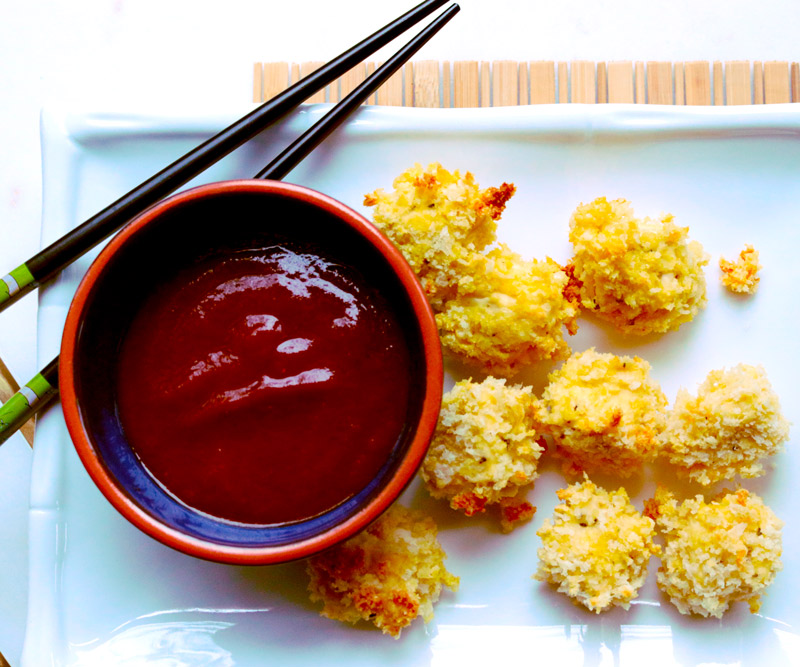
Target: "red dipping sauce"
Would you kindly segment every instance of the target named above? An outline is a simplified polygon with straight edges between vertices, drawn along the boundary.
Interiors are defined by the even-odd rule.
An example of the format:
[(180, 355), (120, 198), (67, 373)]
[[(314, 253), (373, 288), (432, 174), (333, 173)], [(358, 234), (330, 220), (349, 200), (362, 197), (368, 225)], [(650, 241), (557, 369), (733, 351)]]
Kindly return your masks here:
[(401, 326), (386, 300), (353, 268), (340, 265), (312, 250), (284, 245), (208, 259), (180, 273), (144, 303), (122, 343), (117, 384), (120, 419), (131, 446), (149, 472), (167, 492), (188, 506), (222, 519), (251, 524), (285, 523), (310, 518), (332, 508), (363, 489), (386, 462), (406, 423), (410, 389), (410, 356)]

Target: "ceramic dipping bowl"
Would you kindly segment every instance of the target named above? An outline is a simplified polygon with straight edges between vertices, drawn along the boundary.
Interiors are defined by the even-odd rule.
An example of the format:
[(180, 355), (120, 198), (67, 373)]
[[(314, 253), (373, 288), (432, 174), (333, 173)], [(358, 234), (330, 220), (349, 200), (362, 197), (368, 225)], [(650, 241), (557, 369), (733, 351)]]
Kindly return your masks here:
[[(379, 516), (394, 501), (416, 473), (435, 430), (442, 395), (443, 375), (440, 345), (433, 315), (418, 280), (398, 250), (365, 217), (330, 197), (304, 187), (274, 181), (244, 180), (215, 183), (182, 192), (158, 203), (126, 226), (101, 252), (80, 283), (69, 311), (62, 340), (59, 382), (66, 424), (82, 463), (103, 495), (127, 520), (163, 544), (196, 557), (234, 564), (271, 564), (310, 556), (354, 535)], [(130, 378), (120, 361), (124, 343), (149, 299), (183, 271), (204, 262), (282, 243), (313, 244), (336, 262), (355, 271), (380, 294), (398, 322), (408, 354), (408, 396), (401, 402), (402, 418), (385, 455), (365, 483), (327, 510), (285, 521), (250, 522), (226, 518), (201, 509), (172, 492), (169, 481), (157, 478), (143, 461), (133, 440), (136, 419), (125, 418), (120, 399)], [(237, 479), (207, 477), (211, 469), (192, 459), (198, 487), (237, 488)], [(350, 450), (326, 472), (328, 480), (343, 474), (366, 444), (355, 437)], [(312, 488), (298, 469), (296, 493), (315, 493), (326, 481)], [(234, 420), (223, 401), (219, 419)], [(173, 464), (183, 474), (188, 468), (178, 456)]]

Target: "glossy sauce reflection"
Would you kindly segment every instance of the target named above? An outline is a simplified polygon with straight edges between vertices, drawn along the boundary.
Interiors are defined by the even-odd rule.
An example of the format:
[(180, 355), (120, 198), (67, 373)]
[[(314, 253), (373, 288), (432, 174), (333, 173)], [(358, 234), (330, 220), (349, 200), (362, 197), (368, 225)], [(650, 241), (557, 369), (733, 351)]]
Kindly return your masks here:
[(354, 270), (329, 261), (316, 253), (280, 246), (245, 252), (207, 261), (183, 272), (146, 301), (123, 341), (119, 363), (118, 400), (122, 425), (136, 453), (154, 478), (183, 503), (212, 515), (239, 522), (258, 524), (287, 522), (314, 516), (336, 505), (363, 488), (383, 465), (404, 425), (409, 395), (409, 354), (399, 322), (383, 298)]

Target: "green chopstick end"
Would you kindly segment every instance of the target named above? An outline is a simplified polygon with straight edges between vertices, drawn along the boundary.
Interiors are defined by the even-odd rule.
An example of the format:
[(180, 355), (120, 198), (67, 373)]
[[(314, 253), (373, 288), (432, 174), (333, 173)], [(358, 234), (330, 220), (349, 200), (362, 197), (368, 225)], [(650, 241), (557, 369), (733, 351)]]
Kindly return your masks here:
[(0, 280), (0, 303), (7, 301), (17, 293), (35, 282), (35, 279), (25, 263), (14, 269)]
[(30, 380), (26, 385), (29, 389), (33, 391), (38, 399), (43, 398), (46, 394), (55, 389), (44, 377), (40, 372)]
[(31, 407), (26, 397), (20, 393), (16, 393), (4, 404), (0, 408), (0, 433), (5, 431), (27, 421), (26, 416), (30, 411)]
[(54, 387), (39, 373), (0, 407), (0, 434), (11, 429), (16, 430), (29, 419), (32, 413), (36, 411), (38, 404), (55, 391)]

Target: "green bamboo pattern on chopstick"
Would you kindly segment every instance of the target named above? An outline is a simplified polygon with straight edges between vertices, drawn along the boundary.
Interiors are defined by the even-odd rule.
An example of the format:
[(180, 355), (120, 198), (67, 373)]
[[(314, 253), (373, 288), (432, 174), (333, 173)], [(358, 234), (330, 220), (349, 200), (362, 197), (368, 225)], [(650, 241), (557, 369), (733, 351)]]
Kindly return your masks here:
[(0, 443), (4, 440), (4, 433), (15, 430), (56, 395), (58, 383), (58, 359), (54, 359), (39, 373), (21, 388), (4, 404), (0, 408)]
[(0, 280), (0, 304), (9, 300), (16, 294), (35, 282), (35, 278), (25, 263), (14, 269)]

